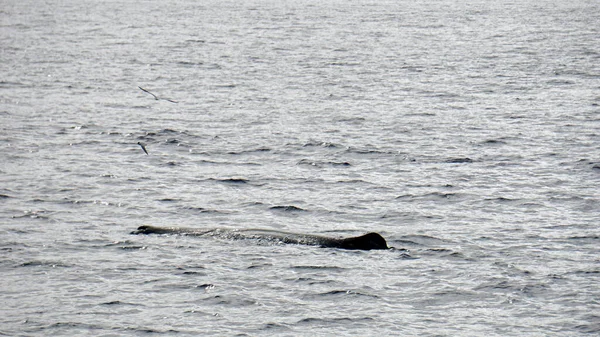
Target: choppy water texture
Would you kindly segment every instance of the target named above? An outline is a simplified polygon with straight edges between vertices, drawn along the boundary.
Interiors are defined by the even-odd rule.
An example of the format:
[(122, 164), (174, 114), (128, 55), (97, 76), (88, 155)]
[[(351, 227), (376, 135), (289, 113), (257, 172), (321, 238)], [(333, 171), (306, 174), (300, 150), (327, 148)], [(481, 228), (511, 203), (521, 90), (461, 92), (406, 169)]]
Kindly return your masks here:
[[(0, 104), (0, 236), (0, 335), (109, 335), (446, 336), (591, 336), (600, 333), (600, 188), (600, 4), (596, 1), (303, 1), (50, 1), (4, 0), (1, 5)], [(399, 250), (362, 252), (223, 238), (128, 234), (141, 224), (203, 228), (257, 228), (340, 237), (377, 231)], [(173, 102), (157, 100), (138, 86)], [(147, 156), (136, 143), (146, 144)]]

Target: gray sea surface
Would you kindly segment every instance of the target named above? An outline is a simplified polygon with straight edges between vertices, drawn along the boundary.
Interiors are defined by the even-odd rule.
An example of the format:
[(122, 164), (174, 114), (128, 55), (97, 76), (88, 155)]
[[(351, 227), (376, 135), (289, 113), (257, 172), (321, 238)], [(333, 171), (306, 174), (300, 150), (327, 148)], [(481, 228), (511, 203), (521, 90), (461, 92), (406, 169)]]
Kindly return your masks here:
[[(0, 8), (0, 336), (169, 336), (580, 336), (600, 334), (600, 4), (594, 0), (549, 1), (383, 0), (207, 1), (2, 0)], [(357, 251), (284, 244), (275, 241), (175, 235), (130, 235), (140, 225), (272, 230), (340, 237), (379, 232), (395, 250)]]

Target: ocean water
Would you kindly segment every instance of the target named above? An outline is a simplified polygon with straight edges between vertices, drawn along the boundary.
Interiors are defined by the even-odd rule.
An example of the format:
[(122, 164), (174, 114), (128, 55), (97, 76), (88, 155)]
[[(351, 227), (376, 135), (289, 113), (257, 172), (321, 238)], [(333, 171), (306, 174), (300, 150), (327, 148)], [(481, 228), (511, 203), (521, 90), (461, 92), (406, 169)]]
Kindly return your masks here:
[[(0, 336), (88, 335), (93, 336), (151, 335), (206, 336), (589, 336), (600, 334), (600, 4), (596, 1), (459, 1), (340, 1), (212, 1), (54, 1), (3, 0), (0, 6)], [(130, 235), (131, 231), (144, 224), (198, 228), (266, 229), (342, 237), (378, 231), (397, 249), (386, 251), (349, 251), (264, 241), (163, 235)], [(158, 100), (138, 87), (174, 102)]]

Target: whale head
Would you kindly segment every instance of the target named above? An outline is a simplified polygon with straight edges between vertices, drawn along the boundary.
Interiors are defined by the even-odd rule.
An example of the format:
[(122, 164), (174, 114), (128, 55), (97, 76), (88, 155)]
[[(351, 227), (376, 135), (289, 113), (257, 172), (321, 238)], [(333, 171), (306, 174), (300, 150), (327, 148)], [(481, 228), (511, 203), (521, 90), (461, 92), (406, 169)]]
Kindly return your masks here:
[(380, 234), (376, 233), (369, 233), (361, 236), (348, 238), (340, 240), (340, 244), (339, 248), (345, 249), (362, 250), (389, 249), (386, 241)]

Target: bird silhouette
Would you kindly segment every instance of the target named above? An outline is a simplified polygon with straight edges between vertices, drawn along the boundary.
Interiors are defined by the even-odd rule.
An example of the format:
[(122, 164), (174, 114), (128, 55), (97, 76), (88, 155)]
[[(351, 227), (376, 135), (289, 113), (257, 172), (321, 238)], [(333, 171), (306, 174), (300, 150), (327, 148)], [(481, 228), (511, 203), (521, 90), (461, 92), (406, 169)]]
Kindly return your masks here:
[(153, 96), (155, 100), (164, 100), (173, 103), (177, 103), (179, 102), (170, 99), (158, 97), (158, 96), (151, 92), (146, 89), (142, 88), (143, 87), (138, 86), (139, 89)]
[(147, 156), (149, 154), (146, 149), (144, 144), (140, 142), (137, 142), (137, 144), (141, 146), (142, 150), (146, 153)]

